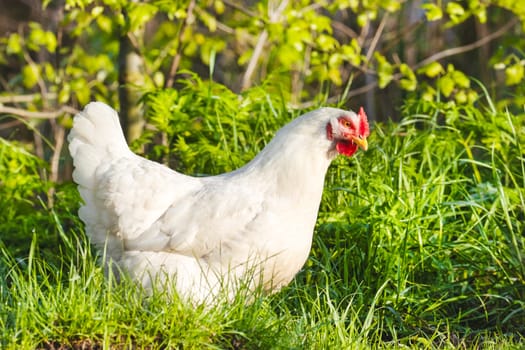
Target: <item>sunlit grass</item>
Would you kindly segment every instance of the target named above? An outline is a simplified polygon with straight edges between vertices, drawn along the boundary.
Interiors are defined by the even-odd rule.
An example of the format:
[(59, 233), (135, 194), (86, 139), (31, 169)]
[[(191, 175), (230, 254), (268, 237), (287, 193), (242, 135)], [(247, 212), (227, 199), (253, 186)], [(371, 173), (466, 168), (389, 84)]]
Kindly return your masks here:
[[(439, 103), (407, 103), (401, 124), (375, 125), (369, 141), (370, 149), (350, 159), (339, 157), (329, 171), (310, 260), (294, 281), (275, 296), (241, 295), (232, 303), (221, 301), (210, 307), (192, 307), (158, 289), (150, 296), (125, 278), (121, 283), (106, 277), (96, 255), (87, 242), (74, 213), (78, 198), (70, 187), (58, 188), (59, 204), (52, 210), (43, 208), (35, 212), (9, 213), (9, 223), (0, 223), (11, 235), (20, 215), (24, 216), (23, 234), (35, 237), (24, 249), (2, 247), (0, 291), (0, 348), (16, 349), (102, 346), (106, 348), (262, 349), (395, 348), (519, 348), (525, 332), (525, 256), (524, 239), (525, 201), (524, 116), (489, 109), (459, 108)], [(174, 152), (165, 147), (152, 151), (152, 158), (164, 159), (192, 173), (217, 173), (241, 165), (263, 147), (275, 130), (289, 118), (282, 101), (259, 90), (246, 93), (243, 100), (232, 94), (219, 101), (213, 96), (223, 92), (201, 86), (190, 92), (191, 98), (175, 115), (188, 114), (181, 122), (191, 133), (177, 136), (178, 130), (163, 130)], [(146, 102), (163, 103), (163, 92)], [(189, 115), (209, 115), (208, 119), (190, 119)], [(50, 226), (56, 246), (48, 244)], [(151, 133), (138, 143), (155, 137)], [(10, 203), (16, 209), (16, 199)]]

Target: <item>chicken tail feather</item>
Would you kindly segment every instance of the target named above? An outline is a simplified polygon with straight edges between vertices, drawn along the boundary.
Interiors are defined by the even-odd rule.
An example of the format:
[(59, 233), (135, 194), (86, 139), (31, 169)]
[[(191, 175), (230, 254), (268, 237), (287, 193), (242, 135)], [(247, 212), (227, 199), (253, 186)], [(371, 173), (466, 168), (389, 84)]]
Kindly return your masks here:
[(78, 185), (79, 191), (84, 202), (79, 211), (79, 216), (86, 225), (86, 231), (94, 244), (101, 248), (107, 249), (107, 253), (111, 256), (118, 257), (122, 249), (120, 240), (115, 238), (110, 235), (106, 236), (108, 228), (114, 226), (114, 219), (108, 213), (102, 199), (97, 197), (97, 188), (114, 161), (126, 157), (134, 156), (128, 147), (121, 128), (117, 112), (112, 108), (101, 102), (91, 102), (83, 110), (74, 117), (73, 127), (68, 136), (69, 148), (74, 164), (73, 179)]
[(75, 169), (73, 173), (73, 180), (84, 188), (93, 189), (95, 178), (95, 172), (105, 163), (109, 163), (112, 159), (119, 158), (130, 153), (120, 125), (118, 115), (115, 110), (103, 103), (97, 102), (91, 102), (83, 110), (75, 116), (72, 130), (68, 136), (70, 154), (73, 158)]

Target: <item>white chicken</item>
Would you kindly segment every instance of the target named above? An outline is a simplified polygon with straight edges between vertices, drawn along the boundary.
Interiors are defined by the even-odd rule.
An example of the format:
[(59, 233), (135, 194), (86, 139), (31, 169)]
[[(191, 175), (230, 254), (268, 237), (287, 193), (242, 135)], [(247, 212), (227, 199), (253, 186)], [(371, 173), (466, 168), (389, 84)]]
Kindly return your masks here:
[(210, 177), (193, 177), (182, 174), (132, 153), (127, 145), (115, 110), (101, 102), (92, 102), (75, 116), (73, 127), (68, 137), (69, 149), (74, 161), (73, 178), (84, 202), (79, 211), (79, 215), (93, 244), (104, 252), (107, 260), (149, 289), (157, 282), (167, 282), (175, 288), (181, 297), (197, 302), (210, 302), (222, 292), (231, 299), (240, 287), (251, 289), (260, 287), (271, 292), (290, 282), (306, 261), (311, 246), (313, 233), (323, 189), (325, 173), (332, 159), (338, 154), (352, 156), (360, 146), (366, 151), (369, 132), (367, 117), (361, 107), (359, 113), (332, 108), (322, 108), (305, 114), (289, 123), (276, 133), (275, 137), (252, 161), (232, 172)]

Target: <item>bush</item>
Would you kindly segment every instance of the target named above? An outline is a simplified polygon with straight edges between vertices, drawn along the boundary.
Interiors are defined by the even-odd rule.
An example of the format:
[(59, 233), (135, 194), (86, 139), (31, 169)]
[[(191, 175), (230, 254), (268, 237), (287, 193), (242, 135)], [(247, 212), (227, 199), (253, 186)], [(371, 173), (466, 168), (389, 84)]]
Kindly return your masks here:
[[(14, 256), (18, 258), (24, 258), (28, 255), (33, 238), (36, 237), (46, 259), (56, 260), (62, 240), (59, 236), (62, 232), (62, 227), (79, 227), (79, 220), (75, 217), (80, 198), (73, 184), (57, 185), (45, 179), (47, 164), (42, 160), (28, 152), (24, 147), (0, 138), (0, 243)], [(48, 195), (54, 196), (56, 202), (53, 208), (48, 207)]]

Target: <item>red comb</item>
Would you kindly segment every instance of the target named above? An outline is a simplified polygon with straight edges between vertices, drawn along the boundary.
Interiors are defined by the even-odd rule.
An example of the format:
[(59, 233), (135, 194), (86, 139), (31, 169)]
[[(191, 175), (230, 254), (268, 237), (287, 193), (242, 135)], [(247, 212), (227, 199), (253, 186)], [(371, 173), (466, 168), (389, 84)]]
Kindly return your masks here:
[(364, 111), (363, 107), (360, 107), (358, 114), (359, 118), (359, 135), (361, 135), (365, 137), (369, 136), (369, 126), (367, 116), (365, 112)]

